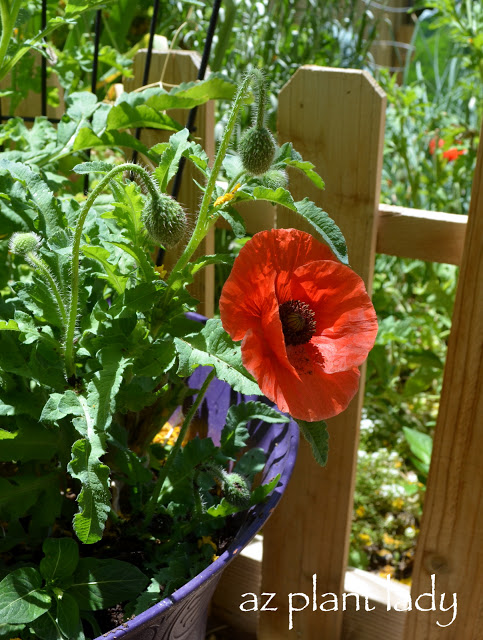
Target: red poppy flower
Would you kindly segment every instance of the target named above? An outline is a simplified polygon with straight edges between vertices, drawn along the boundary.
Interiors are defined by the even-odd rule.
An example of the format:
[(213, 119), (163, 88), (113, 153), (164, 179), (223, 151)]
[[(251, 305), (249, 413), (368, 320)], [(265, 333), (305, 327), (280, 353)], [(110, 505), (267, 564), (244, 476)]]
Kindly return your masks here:
[(458, 156), (463, 155), (466, 153), (466, 149), (460, 149), (453, 147), (443, 152), (442, 156), (448, 160), (448, 161), (452, 161), (457, 160)]
[(440, 148), (444, 146), (444, 140), (440, 138), (439, 139), (435, 138), (432, 138), (429, 143), (429, 151), (431, 155), (434, 155), (436, 149), (436, 145), (437, 143), (439, 148)]
[(374, 343), (377, 332), (377, 321), (374, 309), (361, 278), (348, 267), (338, 262), (328, 247), (314, 239), (310, 234), (293, 229), (279, 229), (258, 233), (243, 247), (223, 288), (220, 300), (220, 313), (223, 326), (235, 342), (241, 340), (242, 360), (245, 367), (256, 379), (263, 393), (283, 411), (289, 412), (294, 418), (315, 422), (332, 417), (344, 410), (357, 391), (360, 373), (357, 367), (365, 360)]

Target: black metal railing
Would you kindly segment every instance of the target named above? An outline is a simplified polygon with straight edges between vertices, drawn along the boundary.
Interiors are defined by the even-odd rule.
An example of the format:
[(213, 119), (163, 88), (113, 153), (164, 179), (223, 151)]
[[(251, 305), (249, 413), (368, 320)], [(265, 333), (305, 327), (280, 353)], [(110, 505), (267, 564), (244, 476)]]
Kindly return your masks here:
[[(197, 78), (200, 80), (204, 79), (211, 51), (213, 39), (217, 24), (221, 0), (214, 0), (200, 66)], [(143, 74), (143, 86), (148, 83), (149, 74), (152, 58), (154, 38), (158, 21), (160, 4), (160, 0), (154, 0), (147, 52)], [(91, 79), (91, 92), (96, 94), (99, 58), (99, 48), (102, 26), (102, 10), (96, 12), (94, 31), (94, 49)], [(43, 55), (41, 59), (41, 100), (40, 115), (45, 116), (52, 124), (57, 124), (60, 119), (47, 116), (47, 57)], [(178, 196), (184, 167), (183, 157), (178, 172), (174, 179), (172, 191), (173, 198)], [(191, 133), (196, 130), (195, 123), (197, 108), (191, 109), (188, 115), (186, 126)], [(42, 0), (41, 11), (41, 26), (43, 31), (47, 24), (47, 0)], [(13, 117), (9, 115), (2, 115), (0, 99), (0, 121), (5, 121)], [(35, 122), (35, 117), (27, 116), (22, 119), (26, 122)], [(84, 185), (84, 190), (87, 191), (89, 178), (86, 173)], [(141, 134), (141, 129), (137, 128), (135, 134), (138, 140)], [(132, 161), (137, 162), (137, 152), (133, 151)], [(90, 157), (90, 151), (87, 151), (87, 156)]]

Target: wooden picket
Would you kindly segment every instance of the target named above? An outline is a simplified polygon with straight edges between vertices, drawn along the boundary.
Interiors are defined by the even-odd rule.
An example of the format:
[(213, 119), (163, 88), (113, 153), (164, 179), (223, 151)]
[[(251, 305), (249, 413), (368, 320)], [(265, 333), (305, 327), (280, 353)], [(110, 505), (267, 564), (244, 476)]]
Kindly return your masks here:
[[(448, 639), (483, 640), (483, 467), (481, 456), (483, 445), (483, 161), (483, 153), (480, 146), (473, 186), (466, 239), (456, 298), (444, 375), (444, 379), (425, 500), (422, 525), (418, 541), (412, 588), (413, 602), (422, 593), (431, 592), (431, 575), (435, 583), (435, 610), (427, 611), (434, 604), (426, 599), (419, 605), (427, 610), (422, 611), (414, 607), (408, 615), (404, 640), (444, 640)], [(457, 595), (457, 611), (441, 612), (442, 596), (445, 592), (446, 596), (443, 607), (448, 608), (453, 602), (453, 593)], [(483, 135), (482, 125), (480, 142)]]
[[(191, 51), (162, 51), (154, 50), (152, 54), (147, 84), (157, 83), (167, 90), (174, 85), (196, 80), (201, 61), (200, 55)], [(202, 195), (192, 179), (200, 180), (202, 176), (192, 163), (186, 163), (178, 199), (186, 210), (190, 221), (189, 228), (193, 229), (198, 206)], [(210, 102), (198, 108), (193, 135), (194, 139), (201, 144), (210, 159), (214, 159), (214, 103)], [(203, 277), (197, 279), (191, 289), (193, 296), (200, 301), (199, 312), (208, 316), (213, 315), (214, 306), (214, 266), (208, 266), (204, 271)], [(142, 49), (135, 56), (133, 67), (133, 77), (124, 80), (125, 91), (141, 89), (147, 51)], [(149, 147), (161, 142), (167, 141), (172, 132), (153, 129), (143, 129), (140, 136), (141, 141)], [(214, 254), (214, 231), (212, 230), (205, 239), (197, 254)], [(181, 247), (167, 252), (164, 259), (164, 266), (168, 269), (173, 266), (181, 250)], [(187, 121), (188, 110), (179, 109), (168, 112), (170, 116), (178, 122), (183, 124)], [(147, 163), (147, 159), (142, 157), (142, 161)]]
[[(299, 173), (291, 172), (290, 187), (296, 201), (306, 196), (331, 214), (347, 239), (350, 264), (363, 279), (370, 291), (374, 262), (385, 122), (385, 95), (367, 72), (306, 66), (299, 69), (281, 92), (279, 98), (278, 133), (280, 143), (290, 140), (305, 159), (311, 161), (324, 178), (326, 189), (322, 192)], [(358, 433), (364, 386), (364, 367), (359, 393), (344, 413), (329, 421), (330, 449), (328, 465), (322, 470), (314, 461), (309, 446), (302, 440), (293, 478), (281, 505), (264, 529), (264, 550), (262, 570), (262, 591), (284, 594), (279, 601), (277, 615), (260, 615), (259, 637), (264, 640), (294, 636), (288, 625), (287, 594), (293, 592), (312, 593), (312, 578), (315, 573), (322, 592), (342, 593), (347, 560), (358, 444)], [(303, 638), (321, 637), (334, 638), (341, 636), (342, 610), (326, 615), (314, 613), (311, 606), (294, 617), (293, 629)], [(281, 208), (277, 213), (277, 227), (298, 227), (309, 232), (310, 226), (296, 214)]]

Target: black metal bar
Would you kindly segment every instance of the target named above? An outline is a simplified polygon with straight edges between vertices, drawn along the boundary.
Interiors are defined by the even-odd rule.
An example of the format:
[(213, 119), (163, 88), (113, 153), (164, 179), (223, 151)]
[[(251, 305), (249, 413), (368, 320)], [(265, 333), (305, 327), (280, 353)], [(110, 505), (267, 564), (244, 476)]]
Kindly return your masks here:
[[(42, 55), (41, 62), (41, 116), (47, 116), (47, 60), (45, 55)], [(41, 29), (44, 30), (47, 24), (47, 0), (42, 0), (41, 15)], [(45, 45), (45, 39), (44, 42)]]
[(91, 82), (91, 92), (95, 94), (96, 92), (97, 81), (98, 71), (98, 63), (99, 51), (100, 37), (101, 27), (102, 11), (98, 10), (96, 14), (95, 25), (94, 52), (92, 73)]
[[(202, 56), (197, 76), (197, 80), (203, 80), (207, 69), (212, 46), (213, 39), (216, 28), (221, 2), (221, 0), (214, 0), (213, 7)], [(179, 194), (184, 169), (186, 162), (186, 157), (181, 157), (177, 172), (175, 176), (171, 193), (173, 198), (177, 198)], [(187, 118), (186, 127), (191, 134), (196, 130), (195, 123), (198, 107), (194, 107), (190, 111)], [(164, 257), (164, 250), (159, 248), (156, 261), (157, 267), (162, 264)]]
[[(203, 80), (206, 73), (207, 68), (218, 17), (219, 11), (221, 4), (221, 0), (215, 0), (207, 32), (205, 44), (197, 77), (198, 80)], [(175, 176), (171, 195), (175, 198), (178, 198), (183, 173), (186, 162), (186, 158), (183, 156), (180, 161), (178, 170)], [(194, 125), (198, 108), (194, 107), (189, 111), (186, 127), (191, 134), (197, 129)]]
[[(159, 0), (154, 0), (152, 20), (151, 20), (149, 37), (144, 69), (143, 74), (142, 86), (145, 86), (148, 82), (153, 50), (154, 40), (158, 17), (159, 9)], [(132, 162), (135, 163), (137, 162), (138, 153), (135, 149), (132, 155)], [(135, 132), (135, 137), (138, 141), (140, 139), (141, 129), (137, 128)]]
[[(101, 26), (102, 11), (98, 10), (96, 13), (95, 23), (94, 44), (94, 51), (91, 81), (91, 92), (96, 95), (97, 83), (99, 50)], [(87, 195), (89, 184), (89, 174), (84, 174), (84, 194)], [(91, 153), (89, 149), (86, 154), (89, 160)]]

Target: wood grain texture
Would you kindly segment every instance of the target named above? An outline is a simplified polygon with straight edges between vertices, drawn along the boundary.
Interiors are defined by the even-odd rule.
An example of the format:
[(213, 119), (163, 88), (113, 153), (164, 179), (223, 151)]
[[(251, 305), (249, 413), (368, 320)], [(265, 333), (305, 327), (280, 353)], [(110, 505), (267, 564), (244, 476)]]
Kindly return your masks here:
[[(436, 592), (436, 611), (421, 612), (414, 609), (409, 615), (404, 640), (483, 640), (483, 476), (482, 452), (483, 448), (483, 164), (483, 150), (480, 146), (473, 186), (466, 238), (448, 348), (440, 407), (434, 438), (434, 445), (417, 551), (412, 591), (414, 595), (429, 591), (431, 586), (431, 575), (435, 574)], [(451, 604), (453, 592), (457, 594), (458, 611), (455, 621), (443, 628), (436, 624), (449, 624), (452, 617), (451, 612), (442, 613), (439, 608), (441, 592), (446, 593), (445, 608)]]
[(432, 212), (384, 204), (380, 204), (377, 233), (376, 252), (391, 255), (428, 261), (460, 265), (462, 257), (468, 216), (436, 212)]
[[(40, 84), (39, 91), (33, 89), (27, 93), (27, 97), (23, 99), (15, 110), (14, 115), (10, 111), (10, 98), (6, 97), (1, 99), (1, 111), (4, 116), (13, 115), (21, 117), (37, 117), (41, 115), (41, 101)], [(59, 105), (55, 107), (47, 104), (47, 118), (60, 119), (65, 112), (64, 90), (60, 85), (57, 74), (49, 74), (47, 77), (47, 87), (50, 88), (56, 87), (58, 93)], [(40, 52), (32, 50), (25, 55), (33, 59), (32, 64), (33, 73), (40, 73), (42, 56)], [(11, 87), (11, 74), (7, 74), (5, 78), (0, 81), (0, 90), (9, 90)], [(48, 58), (47, 63), (47, 69), (54, 64)], [(31, 122), (26, 125), (31, 127)]]
[[(163, 87), (167, 90), (173, 85), (196, 80), (201, 58), (197, 53), (189, 51), (175, 51), (169, 52), (153, 51), (148, 80), (148, 84), (158, 82), (163, 79)], [(181, 187), (178, 199), (187, 212), (189, 220), (189, 230), (193, 230), (202, 194), (194, 183), (193, 179), (200, 181), (203, 177), (191, 162), (187, 162), (184, 169)], [(214, 158), (215, 145), (214, 140), (214, 103), (211, 101), (198, 108), (193, 136), (205, 150), (211, 160)], [(213, 316), (214, 304), (214, 270), (212, 265), (200, 271), (190, 290), (193, 296), (200, 301), (199, 312), (209, 317)], [(140, 50), (135, 57), (133, 67), (133, 77), (125, 81), (126, 92), (142, 86), (146, 50)], [(172, 132), (151, 129), (141, 131), (141, 141), (149, 147), (168, 140)], [(214, 254), (214, 233), (211, 229), (196, 255)], [(184, 246), (182, 241), (176, 248), (166, 253), (164, 263), (167, 270), (174, 265)], [(184, 126), (188, 116), (188, 110), (170, 110), (168, 115)], [(169, 194), (172, 185), (167, 186)]]
[[(372, 280), (381, 174), (385, 105), (385, 94), (366, 72), (306, 66), (299, 69), (280, 94), (278, 134), (280, 143), (290, 140), (306, 161), (310, 160), (325, 180), (326, 191), (319, 191), (302, 175), (291, 172), (290, 186), (296, 201), (307, 196), (330, 214), (341, 228), (347, 240), (350, 264), (364, 280), (369, 290)], [(264, 529), (264, 556), (262, 574), (262, 591), (286, 593), (293, 592), (312, 593), (312, 574), (317, 574), (320, 592), (342, 593), (346, 566), (351, 518), (362, 394), (360, 391), (343, 414), (329, 421), (330, 445), (328, 466), (323, 469), (317, 466), (305, 441), (301, 442), (295, 473), (280, 505)], [(288, 613), (282, 599), (279, 613), (260, 618), (259, 639), (266, 640), (298, 637), (307, 640), (336, 640), (341, 637), (342, 611), (323, 616), (307, 609), (296, 616), (294, 631), (288, 631)], [(297, 214), (281, 208), (277, 210), (277, 226), (310, 230)], [(364, 389), (364, 371), (362, 371), (360, 389)]]
[[(407, 605), (410, 588), (394, 580), (389, 581), (375, 574), (356, 569), (347, 569), (344, 578), (344, 593), (357, 594), (359, 606), (357, 611), (355, 596), (348, 596), (342, 618), (342, 639), (347, 640), (402, 640)], [(268, 608), (263, 611), (240, 611), (240, 604), (249, 599), (251, 593), (261, 596), (262, 546), (261, 536), (257, 536), (257, 540), (241, 552), (240, 556), (229, 565), (220, 580), (213, 597), (211, 611), (212, 626), (230, 626), (234, 638), (255, 639), (259, 618), (277, 614), (267, 609), (278, 606), (282, 597), (287, 597), (279, 593), (268, 603), (268, 596), (264, 595), (259, 598), (259, 607), (266, 604)], [(330, 612), (317, 611), (314, 616), (332, 616)]]

